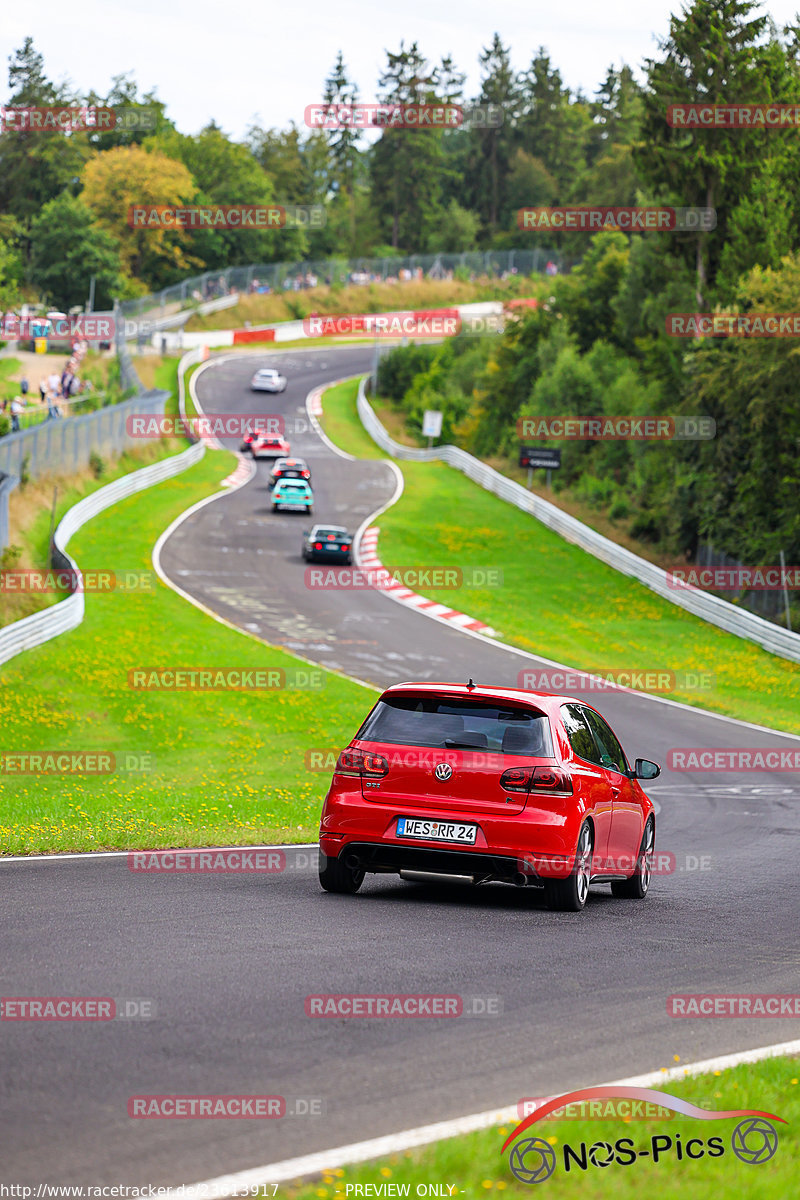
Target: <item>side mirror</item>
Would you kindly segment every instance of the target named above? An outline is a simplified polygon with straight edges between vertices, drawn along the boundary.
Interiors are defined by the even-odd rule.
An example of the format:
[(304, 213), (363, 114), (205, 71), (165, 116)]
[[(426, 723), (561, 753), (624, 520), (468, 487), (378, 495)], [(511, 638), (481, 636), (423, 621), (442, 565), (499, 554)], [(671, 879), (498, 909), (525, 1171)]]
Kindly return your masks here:
[(305, 537), (309, 536), (309, 530), (303, 530), (303, 536)]
[(660, 774), (660, 766), (651, 760), (637, 758), (635, 762), (634, 778), (647, 780), (657, 778)]

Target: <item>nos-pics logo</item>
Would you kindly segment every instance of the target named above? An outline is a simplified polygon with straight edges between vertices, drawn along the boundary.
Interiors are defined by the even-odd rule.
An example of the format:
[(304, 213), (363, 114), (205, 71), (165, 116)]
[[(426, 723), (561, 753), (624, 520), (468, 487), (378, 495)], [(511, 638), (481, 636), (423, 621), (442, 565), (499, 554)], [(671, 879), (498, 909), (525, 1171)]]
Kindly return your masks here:
[[(555, 1172), (560, 1160), (565, 1174), (584, 1172), (594, 1168), (602, 1169), (612, 1165), (630, 1166), (642, 1157), (657, 1163), (664, 1159), (683, 1161), (720, 1157), (730, 1152), (747, 1165), (761, 1165), (771, 1160), (778, 1148), (778, 1135), (772, 1121), (785, 1123), (784, 1119), (772, 1113), (749, 1109), (709, 1111), (680, 1098), (653, 1089), (633, 1087), (613, 1086), (583, 1089), (548, 1100), (523, 1120), (504, 1142), (502, 1152), (514, 1143), (509, 1158), (510, 1169), (519, 1181), (532, 1185), (546, 1181)], [(541, 1137), (531, 1136), (517, 1140), (537, 1122), (569, 1106), (613, 1097), (654, 1103), (665, 1109), (702, 1121), (715, 1121), (739, 1118), (727, 1144), (722, 1136), (682, 1138), (680, 1134), (654, 1134), (640, 1147), (629, 1137), (618, 1138), (613, 1142), (602, 1140), (589, 1144), (582, 1142), (575, 1147), (565, 1143), (558, 1151)]]

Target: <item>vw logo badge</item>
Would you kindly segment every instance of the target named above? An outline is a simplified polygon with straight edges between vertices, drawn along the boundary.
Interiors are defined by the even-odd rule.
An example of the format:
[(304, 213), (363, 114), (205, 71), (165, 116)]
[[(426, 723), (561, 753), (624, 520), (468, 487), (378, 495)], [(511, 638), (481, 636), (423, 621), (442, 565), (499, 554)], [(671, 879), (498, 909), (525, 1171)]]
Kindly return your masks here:
[(452, 774), (452, 767), (447, 763), (438, 763), (435, 769), (435, 776), (437, 780), (444, 781), (448, 780)]

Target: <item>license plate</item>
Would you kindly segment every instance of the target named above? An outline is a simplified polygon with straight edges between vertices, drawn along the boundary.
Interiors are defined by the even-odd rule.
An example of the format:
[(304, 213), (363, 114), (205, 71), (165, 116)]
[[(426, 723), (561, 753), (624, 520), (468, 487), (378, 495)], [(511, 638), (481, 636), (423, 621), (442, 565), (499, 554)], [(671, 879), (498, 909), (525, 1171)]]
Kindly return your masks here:
[(445, 821), (399, 817), (397, 825), (397, 836), (425, 840), (444, 841), (471, 844), (475, 843), (478, 828), (476, 825)]

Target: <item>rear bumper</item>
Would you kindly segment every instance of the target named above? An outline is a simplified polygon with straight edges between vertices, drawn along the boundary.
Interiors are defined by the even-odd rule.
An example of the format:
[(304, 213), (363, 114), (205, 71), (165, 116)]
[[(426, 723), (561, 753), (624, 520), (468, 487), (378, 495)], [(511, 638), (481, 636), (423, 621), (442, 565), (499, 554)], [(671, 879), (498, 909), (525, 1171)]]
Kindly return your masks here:
[[(376, 842), (350, 842), (340, 850), (341, 856), (349, 865), (355, 865), (356, 858), (360, 868), (368, 872), (397, 872), (404, 870), (459, 876), (470, 876), (482, 881), (495, 881), (542, 886), (544, 880), (520, 857), (476, 852), (465, 849), (444, 849)], [(330, 857), (338, 857), (339, 848), (329, 844)]]

